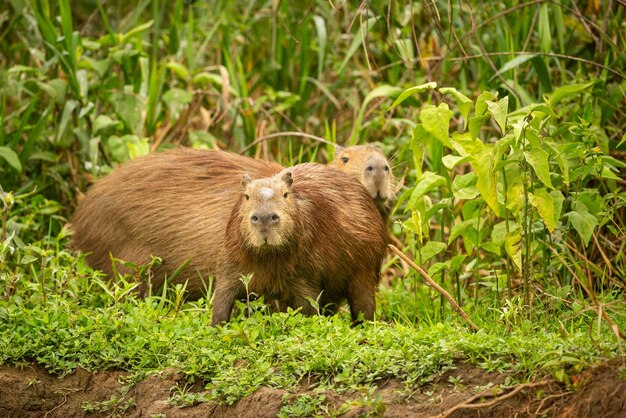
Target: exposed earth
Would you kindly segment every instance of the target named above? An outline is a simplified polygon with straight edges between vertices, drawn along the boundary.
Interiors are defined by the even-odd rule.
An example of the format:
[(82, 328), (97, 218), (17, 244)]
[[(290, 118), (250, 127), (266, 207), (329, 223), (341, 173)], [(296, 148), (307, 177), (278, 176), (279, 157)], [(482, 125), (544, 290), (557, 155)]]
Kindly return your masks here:
[[(395, 379), (380, 383), (378, 389), (370, 394), (362, 392), (342, 393), (324, 392), (329, 413), (341, 412), (343, 417), (372, 416), (399, 417), (523, 417), (533, 416), (564, 417), (626, 417), (626, 359), (616, 359), (594, 367), (579, 375), (570, 377), (573, 383), (569, 388), (550, 379), (502, 388), (508, 375), (485, 371), (464, 362), (434, 378), (433, 383), (420, 387), (409, 387)], [(320, 396), (304, 382), (296, 393), (264, 387), (230, 406), (205, 403), (181, 408), (168, 403), (168, 399), (185, 385), (184, 375), (172, 370), (155, 374), (135, 384), (124, 394), (124, 378), (128, 373), (116, 371), (105, 371), (94, 373), (79, 369), (64, 378), (51, 375), (42, 367), (30, 365), (21, 368), (5, 365), (0, 367), (0, 417), (109, 417), (113, 416), (144, 417), (275, 417), (284, 405), (294, 405), (300, 395)], [(205, 390), (202, 385), (198, 384), (187, 390), (200, 393)]]

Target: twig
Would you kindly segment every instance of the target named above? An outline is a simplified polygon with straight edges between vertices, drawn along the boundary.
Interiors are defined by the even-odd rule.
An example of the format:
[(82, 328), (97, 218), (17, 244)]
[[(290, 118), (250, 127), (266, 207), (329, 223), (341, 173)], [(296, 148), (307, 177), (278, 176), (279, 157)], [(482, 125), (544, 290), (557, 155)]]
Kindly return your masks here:
[(293, 131), (288, 131), (286, 132), (280, 132), (271, 134), (258, 138), (254, 141), (242, 149), (238, 154), (242, 154), (256, 145), (264, 141), (274, 138), (286, 136), (295, 136), (307, 138), (312, 139), (316, 141), (330, 145), (336, 145), (322, 138), (314, 135), (301, 132)]
[(392, 244), (388, 244), (389, 248), (394, 252), (402, 259), (412, 267), (433, 287), (441, 294), (445, 297), (454, 309), (476, 333), (480, 328), (474, 324), (468, 316), (462, 309), (455, 301), (451, 295), (431, 278), (429, 276), (425, 271), (416, 264), (405, 254)]
[(524, 389), (537, 387), (546, 385), (551, 381), (541, 381), (534, 383), (526, 383), (518, 385), (514, 390), (504, 395), (496, 397), (491, 401), (483, 403), (474, 404), (473, 401), (483, 398), (488, 398), (496, 396), (492, 391), (480, 393), (471, 397), (470, 399), (449, 409), (438, 415), (431, 417), (434, 418), (445, 418), (457, 411), (463, 409), (473, 409), (488, 408), (504, 400), (512, 397)]

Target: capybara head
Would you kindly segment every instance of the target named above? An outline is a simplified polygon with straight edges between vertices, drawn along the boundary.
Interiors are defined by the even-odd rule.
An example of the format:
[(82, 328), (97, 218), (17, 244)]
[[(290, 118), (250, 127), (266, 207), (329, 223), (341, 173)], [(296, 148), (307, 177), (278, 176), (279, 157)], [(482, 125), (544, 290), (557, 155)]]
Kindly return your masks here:
[(295, 207), (290, 191), (293, 180), (290, 171), (283, 174), (256, 180), (252, 180), (248, 175), (244, 175), (242, 180), (243, 192), (243, 197), (239, 211), (239, 216), (241, 220), (240, 228), (243, 239), (249, 249), (260, 252), (266, 250), (279, 249), (289, 243), (295, 229), (293, 216)]
[(371, 196), (379, 206), (384, 204), (394, 197), (394, 178), (386, 158), (375, 146), (369, 145), (355, 146), (344, 148), (336, 145), (335, 158), (329, 165), (346, 173), (359, 180), (365, 187)]

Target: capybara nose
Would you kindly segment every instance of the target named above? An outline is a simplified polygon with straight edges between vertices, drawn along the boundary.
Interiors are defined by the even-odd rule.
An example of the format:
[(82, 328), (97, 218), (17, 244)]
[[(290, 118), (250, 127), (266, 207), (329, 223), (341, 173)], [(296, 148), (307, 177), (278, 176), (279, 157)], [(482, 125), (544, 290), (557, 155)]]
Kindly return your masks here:
[(267, 214), (255, 214), (251, 216), (251, 221), (253, 225), (264, 226), (276, 224), (280, 221), (279, 215), (275, 213), (271, 213)]

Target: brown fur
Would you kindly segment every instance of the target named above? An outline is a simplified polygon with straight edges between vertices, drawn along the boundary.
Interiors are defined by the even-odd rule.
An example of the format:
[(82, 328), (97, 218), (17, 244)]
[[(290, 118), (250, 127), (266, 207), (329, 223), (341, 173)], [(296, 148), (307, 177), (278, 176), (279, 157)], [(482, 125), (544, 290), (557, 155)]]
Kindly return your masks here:
[[(279, 302), (282, 307), (302, 308), (303, 313), (313, 315), (316, 311), (306, 298), (319, 299), (320, 307), (327, 307), (332, 314), (345, 299), (349, 301), (353, 321), (362, 313), (367, 321), (373, 319), (375, 304), (374, 296), (379, 280), (379, 273), (386, 246), (386, 229), (381, 216), (368, 193), (355, 178), (340, 175), (335, 169), (315, 164), (300, 164), (270, 178), (244, 183), (245, 191), (233, 209), (226, 231), (223, 250), (220, 256), (213, 310), (213, 325), (229, 319), (234, 300), (245, 296), (245, 289), (240, 279), (242, 275), (253, 274), (248, 290)], [(256, 227), (251, 220), (258, 214), (275, 217), (277, 222)], [(285, 173), (292, 173), (293, 185), (285, 180)]]
[(125, 163), (92, 186), (79, 206), (71, 221), (74, 232), (72, 247), (92, 253), (86, 257), (90, 265), (112, 276), (111, 254), (120, 259), (140, 264), (147, 263), (153, 255), (162, 257), (163, 262), (154, 272), (153, 289), (157, 289), (163, 284), (164, 276), (171, 274), (188, 260), (189, 264), (174, 281), (180, 284), (189, 278), (188, 289), (191, 298), (202, 296), (202, 279), (214, 274), (227, 220), (239, 196), (241, 178), (246, 172), (258, 177), (271, 175), (283, 169), (280, 165), (220, 151), (204, 151), (181, 148), (166, 152), (153, 154)]
[(389, 202), (394, 198), (395, 192), (395, 180), (392, 171), (384, 154), (371, 144), (356, 146), (344, 148), (336, 146), (335, 157), (328, 165), (350, 175), (360, 181), (368, 191), (385, 218), (387, 214)]

